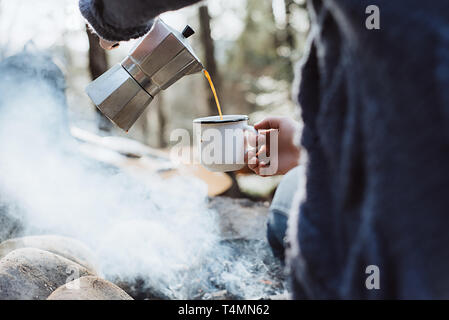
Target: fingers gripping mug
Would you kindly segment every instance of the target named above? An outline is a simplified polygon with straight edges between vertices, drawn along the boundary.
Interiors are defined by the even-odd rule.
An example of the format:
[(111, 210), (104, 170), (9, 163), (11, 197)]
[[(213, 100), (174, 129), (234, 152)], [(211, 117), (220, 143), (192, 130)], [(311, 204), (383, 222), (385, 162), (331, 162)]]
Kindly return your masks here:
[(225, 115), (221, 120), (219, 116), (214, 116), (196, 119), (193, 121), (194, 129), (195, 142), (200, 163), (208, 170), (216, 172), (221, 172), (236, 171), (241, 169), (246, 165), (244, 160), (246, 149), (245, 135), (249, 132), (257, 135), (257, 131), (253, 127), (248, 125), (248, 116), (244, 115)]

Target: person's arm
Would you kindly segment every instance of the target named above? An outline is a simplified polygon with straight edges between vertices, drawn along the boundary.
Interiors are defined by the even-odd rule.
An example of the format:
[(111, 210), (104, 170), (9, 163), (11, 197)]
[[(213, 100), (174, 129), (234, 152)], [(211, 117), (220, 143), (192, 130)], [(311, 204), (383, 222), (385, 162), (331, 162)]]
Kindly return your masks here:
[(106, 0), (79, 0), (79, 6), (81, 13), (95, 32), (103, 39), (115, 43), (121, 41), (125, 41), (145, 35), (150, 29), (152, 25), (152, 19), (164, 12), (178, 9), (199, 2), (199, 0)]

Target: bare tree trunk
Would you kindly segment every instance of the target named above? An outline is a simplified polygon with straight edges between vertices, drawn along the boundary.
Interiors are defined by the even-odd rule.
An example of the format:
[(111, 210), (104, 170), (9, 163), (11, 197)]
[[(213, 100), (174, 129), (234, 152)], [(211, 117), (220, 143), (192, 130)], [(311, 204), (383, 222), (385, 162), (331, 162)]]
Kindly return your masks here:
[(104, 49), (103, 50), (99, 44), (98, 36), (91, 32), (91, 31), (86, 24), (86, 31), (88, 36), (89, 44), (89, 70), (91, 75), (92, 81), (98, 77), (102, 74), (108, 69), (108, 65), (106, 53)]
[(158, 144), (160, 148), (164, 148), (168, 145), (167, 144), (165, 140), (165, 136), (166, 122), (165, 116), (163, 111), (164, 107), (164, 101), (162, 91), (158, 94), (157, 113), (159, 129), (159, 135)]
[(286, 30), (286, 42), (289, 48), (293, 51), (295, 47), (295, 41), (294, 32), (293, 28), (291, 24), (292, 20), (292, 6), (296, 4), (295, 3), (294, 0), (283, 0), (285, 1), (286, 21), (285, 32)]
[[(211, 36), (211, 30), (210, 23), (211, 19), (209, 14), (207, 5), (204, 5), (199, 8), (199, 17), (201, 33), (201, 38), (204, 50), (204, 65), (213, 80), (215, 86), (218, 93), (218, 95), (221, 91), (221, 79), (219, 74), (215, 57), (214, 53), (215, 51), (214, 44), (213, 40)], [(217, 113), (217, 109), (213, 94), (211, 91), (209, 91), (208, 100), (209, 109), (211, 114)]]
[[(282, 36), (278, 30), (276, 29), (272, 36), (272, 45), (274, 50), (275, 50), (281, 46), (283, 41)], [(268, 7), (270, 8), (267, 8), (269, 12), (270, 24), (275, 25), (276, 25), (276, 19), (274, 13), (273, 6), (274, 0), (271, 1), (271, 6)]]
[[(293, 30), (292, 23), (292, 6), (296, 5), (294, 1), (295, 0), (284, 0), (285, 4), (286, 19), (285, 30), (285, 42), (288, 47), (290, 50), (290, 52), (294, 52), (296, 46), (295, 35), (294, 36), (295, 31)], [(288, 64), (288, 68), (289, 72), (288, 77), (293, 80), (294, 76), (294, 72), (293, 68), (294, 68), (293, 62), (290, 58)]]
[[(86, 32), (88, 37), (89, 45), (89, 49), (88, 53), (89, 57), (89, 69), (92, 81), (94, 80), (108, 70), (108, 65), (107, 56), (105, 50), (101, 48), (99, 44), (99, 40), (97, 35), (93, 34), (86, 24)], [(110, 131), (112, 125), (110, 121), (96, 108), (97, 113), (99, 120), (99, 126), (100, 130), (106, 131)]]

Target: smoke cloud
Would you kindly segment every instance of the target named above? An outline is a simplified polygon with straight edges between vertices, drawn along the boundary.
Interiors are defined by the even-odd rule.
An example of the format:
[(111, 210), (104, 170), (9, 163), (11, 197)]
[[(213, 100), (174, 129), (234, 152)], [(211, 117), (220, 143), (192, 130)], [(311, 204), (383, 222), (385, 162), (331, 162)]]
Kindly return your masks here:
[[(217, 224), (217, 213), (207, 209), (207, 187), (199, 180), (179, 177), (167, 180), (154, 176), (145, 183), (138, 181), (118, 170), (88, 159), (78, 153), (78, 144), (69, 134), (64, 88), (64, 78), (57, 68), (46, 55), (23, 53), (0, 62), (0, 205), (12, 217), (23, 225), (23, 234), (58, 234), (72, 237), (84, 242), (97, 254), (101, 273), (108, 279), (132, 282), (136, 278), (144, 279), (145, 286), (167, 298), (193, 298), (198, 291), (207, 291), (213, 288), (227, 290), (231, 293), (246, 298), (260, 297), (266, 294), (266, 286), (259, 280), (270, 278), (265, 264), (257, 259), (248, 259), (236, 253), (234, 248), (220, 239)], [(266, 246), (257, 245), (251, 249), (267, 256)]]

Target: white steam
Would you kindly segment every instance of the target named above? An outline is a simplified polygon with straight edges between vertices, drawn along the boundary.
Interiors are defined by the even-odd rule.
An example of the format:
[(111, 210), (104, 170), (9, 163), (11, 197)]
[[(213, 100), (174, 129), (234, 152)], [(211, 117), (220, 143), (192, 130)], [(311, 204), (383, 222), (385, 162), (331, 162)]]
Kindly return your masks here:
[[(207, 189), (202, 182), (189, 178), (178, 178), (163, 180), (154, 175), (145, 185), (114, 169), (102, 166), (79, 155), (78, 146), (61, 122), (61, 109), (60, 100), (56, 99), (54, 89), (46, 83), (25, 80), (19, 84), (15, 82), (1, 84), (9, 94), (0, 106), (0, 201), (16, 204), (18, 209), (9, 213), (19, 218), (24, 224), (26, 234), (41, 234), (50, 233), (69, 236), (83, 241), (97, 254), (101, 270), (106, 278), (130, 281), (138, 277), (145, 279), (145, 285), (171, 298), (190, 298), (194, 289), (211, 287), (211, 282), (217, 282), (231, 292), (236, 290), (243, 297), (249, 298), (263, 295), (264, 286), (257, 280), (251, 279), (252, 270), (257, 262), (233, 258), (234, 254), (228, 246), (221, 244), (217, 229), (216, 214), (206, 208)], [(266, 270), (258, 271), (265, 274)]]

